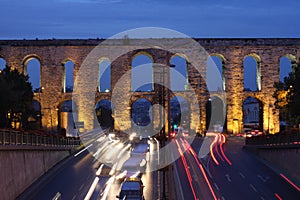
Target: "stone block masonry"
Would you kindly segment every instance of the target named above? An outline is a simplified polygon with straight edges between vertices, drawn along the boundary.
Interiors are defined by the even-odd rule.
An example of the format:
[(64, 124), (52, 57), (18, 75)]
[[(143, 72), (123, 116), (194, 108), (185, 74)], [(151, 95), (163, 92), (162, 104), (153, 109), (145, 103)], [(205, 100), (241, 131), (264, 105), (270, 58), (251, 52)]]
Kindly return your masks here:
[[(275, 39), (253, 38), (255, 39), (195, 39), (208, 53), (208, 55), (214, 55), (222, 58), (226, 91), (226, 97), (223, 98), (227, 105), (227, 131), (233, 133), (239, 133), (242, 129), (243, 116), (242, 107), (243, 100), (250, 96), (254, 97), (261, 101), (263, 106), (263, 127), (264, 131), (271, 130), (272, 133), (279, 131), (279, 113), (274, 106), (270, 109), (269, 104), (274, 105), (275, 100), (272, 96), (275, 89), (273, 86), (275, 81), (279, 81), (279, 62), (281, 57), (288, 55), (294, 59), (293, 64), (298, 63), (300, 55), (300, 39), (283, 38)], [(81, 65), (90, 52), (103, 40), (90, 39), (88, 40), (0, 40), (0, 55), (7, 63), (11, 67), (16, 68), (21, 72), (26, 72), (26, 62), (32, 58), (37, 58), (41, 64), (41, 85), (45, 88), (41, 94), (35, 94), (35, 99), (41, 103), (42, 119), (42, 125), (44, 129), (49, 129), (56, 130), (59, 125), (59, 113), (58, 109), (64, 101), (73, 99), (71, 93), (64, 93), (62, 89), (63, 85), (64, 71), (63, 63), (71, 59), (74, 63), (74, 72), (75, 80)], [(118, 49), (122, 45), (128, 45), (128, 52), (115, 60), (111, 60), (111, 86), (112, 90), (122, 75), (131, 69), (131, 62), (133, 57), (141, 52), (145, 52), (152, 57), (153, 62), (164, 65), (168, 65), (173, 54), (164, 50), (155, 48), (149, 49), (131, 50), (131, 45), (121, 39), (111, 41), (111, 45), (106, 48)], [(197, 131), (202, 131), (205, 129), (206, 117), (205, 104), (209, 97), (205, 92), (206, 88), (205, 79), (201, 78), (193, 68), (201, 67), (188, 65), (188, 80), (195, 91), (198, 98), (200, 111), (200, 117), (192, 116), (189, 119), (200, 120), (191, 127)], [(257, 61), (259, 65), (258, 78), (260, 82), (260, 90), (252, 92), (244, 91), (244, 73), (243, 60), (248, 55), (253, 56)], [(127, 102), (118, 101), (120, 107), (128, 110), (121, 113), (114, 113), (116, 129), (125, 128), (127, 129), (131, 127), (129, 107), (131, 105)], [(90, 119), (96, 116), (80, 107), (78, 115), (78, 121), (83, 121), (85, 125), (85, 130), (93, 129), (96, 119)], [(98, 100), (111, 98), (111, 93), (97, 92), (95, 87), (96, 96)], [(144, 94), (142, 92), (137, 95), (141, 98), (152, 99), (151, 104), (156, 103), (156, 98), (150, 96), (149, 92)], [(124, 86), (124, 90), (133, 96), (137, 93), (130, 93), (130, 76)], [(138, 46), (141, 40), (135, 39), (128, 41)], [(175, 94), (182, 96), (187, 96), (188, 91), (182, 91)], [(83, 99), (83, 102), (92, 101), (96, 104), (95, 99)], [(176, 43), (177, 39), (167, 39), (171, 43)], [(110, 60), (110, 54), (105, 55)], [(207, 70), (203, 68), (203, 74)], [(116, 124), (121, 121), (123, 124)], [(102, 58), (94, 58), (99, 60)]]

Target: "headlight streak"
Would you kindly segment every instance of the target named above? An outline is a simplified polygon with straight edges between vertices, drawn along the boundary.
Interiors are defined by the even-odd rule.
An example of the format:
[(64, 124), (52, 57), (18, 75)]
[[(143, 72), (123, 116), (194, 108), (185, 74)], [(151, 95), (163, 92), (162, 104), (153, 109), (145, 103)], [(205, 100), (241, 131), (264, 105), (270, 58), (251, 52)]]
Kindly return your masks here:
[[(119, 153), (115, 162), (113, 163), (115, 163), (112, 167), (110, 172), (109, 175), (111, 175), (115, 174), (116, 169), (119, 163), (119, 160), (123, 155), (126, 151), (127, 150), (131, 147), (131, 144), (129, 144), (124, 148), (123, 149), (124, 145), (124, 144), (120, 142), (120, 144), (116, 146), (123, 148), (122, 149)], [(116, 151), (116, 149), (113, 150)]]
[(114, 182), (115, 176), (111, 176), (113, 177), (110, 177), (108, 181), (107, 181), (105, 185), (106, 185), (105, 188), (105, 189), (101, 196), (101, 200), (106, 200), (109, 192), (110, 190), (110, 188), (113, 182)]
[(130, 178), (132, 179), (137, 178), (140, 174), (142, 172), (138, 171), (137, 172), (131, 175)]
[(127, 170), (124, 171), (118, 175), (116, 177), (117, 181), (118, 180), (125, 178), (126, 174), (127, 174)]
[(101, 164), (101, 165), (97, 171), (96, 174), (98, 177), (101, 173), (102, 169), (104, 166), (104, 164)]
[(131, 144), (129, 144), (124, 148), (123, 148), (117, 157), (118, 160), (121, 156), (122, 156), (124, 152), (128, 150), (131, 146)]
[(91, 197), (99, 181), (99, 177), (95, 177), (95, 178), (89, 190), (84, 199), (85, 200), (89, 200)]

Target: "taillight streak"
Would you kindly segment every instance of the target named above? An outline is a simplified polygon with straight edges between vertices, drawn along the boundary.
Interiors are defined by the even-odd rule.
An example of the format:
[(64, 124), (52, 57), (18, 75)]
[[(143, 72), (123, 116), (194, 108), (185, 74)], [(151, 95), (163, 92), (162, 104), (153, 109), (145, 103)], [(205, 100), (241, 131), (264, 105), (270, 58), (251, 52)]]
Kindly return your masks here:
[(187, 147), (189, 151), (190, 151), (194, 158), (198, 166), (202, 173), (209, 188), (214, 199), (217, 200), (217, 198), (212, 187), (210, 183), (203, 167), (199, 161), (197, 156), (195, 152), (191, 146), (185, 141), (184, 140), (185, 144), (185, 145), (189, 145)]
[(224, 158), (229, 165), (233, 165), (232, 164), (231, 162), (225, 154), (223, 148), (223, 144), (225, 144), (226, 140), (225, 136), (222, 134), (221, 133), (222, 140), (220, 146), (221, 153)]
[(210, 153), (212, 158), (216, 165), (219, 165), (219, 163), (216, 158), (214, 154), (213, 149), (214, 145), (217, 143), (218, 139), (215, 133), (214, 135), (215, 137), (213, 141), (210, 146)]
[(285, 176), (284, 174), (280, 173), (280, 176), (283, 178), (291, 185), (298, 191), (300, 191), (300, 188)]
[(181, 158), (183, 162), (184, 166), (188, 179), (190, 186), (191, 189), (195, 200), (197, 199), (196, 194), (194, 188), (192, 184), (192, 178), (189, 170), (188, 167), (186, 160), (179, 144), (177, 140), (175, 140), (178, 147), (178, 150), (181, 156)]

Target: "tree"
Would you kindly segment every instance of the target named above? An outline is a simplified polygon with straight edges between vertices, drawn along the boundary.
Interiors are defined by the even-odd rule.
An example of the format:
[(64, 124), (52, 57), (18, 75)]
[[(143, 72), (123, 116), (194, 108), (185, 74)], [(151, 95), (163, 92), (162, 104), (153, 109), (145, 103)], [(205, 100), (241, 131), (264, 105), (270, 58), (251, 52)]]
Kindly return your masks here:
[(14, 128), (19, 127), (27, 128), (28, 124), (27, 120), (31, 112), (31, 108), (33, 97), (32, 87), (29, 81), (29, 77), (21, 73), (19, 73), (17, 69), (12, 70), (10, 67), (6, 66), (0, 73), (0, 94), (1, 92), (0, 101), (0, 127)]
[(275, 105), (280, 111), (280, 116), (281, 120), (286, 121), (289, 125), (293, 126), (294, 125), (298, 125), (300, 122), (300, 87), (299, 89), (300, 81), (300, 66), (299, 63), (287, 77), (285, 77), (283, 82), (275, 82), (275, 84), (274, 85), (276, 89), (273, 95), (273, 96), (276, 100)]

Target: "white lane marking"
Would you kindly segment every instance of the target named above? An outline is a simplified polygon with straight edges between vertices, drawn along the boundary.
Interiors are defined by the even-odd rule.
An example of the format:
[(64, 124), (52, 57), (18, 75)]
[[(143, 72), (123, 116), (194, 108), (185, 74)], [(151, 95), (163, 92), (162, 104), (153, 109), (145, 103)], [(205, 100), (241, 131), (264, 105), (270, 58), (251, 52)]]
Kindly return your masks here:
[(246, 178), (245, 177), (240, 171), (239, 174), (242, 178)]
[(218, 191), (219, 189), (219, 188), (217, 184), (215, 182), (214, 185), (215, 186)]
[(203, 166), (207, 172), (210, 178), (212, 179), (212, 176), (209, 169), (209, 163), (211, 159), (211, 157), (209, 157), (208, 160), (207, 165), (203, 164), (201, 161), (200, 159), (200, 161), (203, 165)]
[(260, 175), (257, 175), (257, 176), (261, 181), (265, 182), (270, 178), (268, 177), (265, 178)]
[(223, 196), (220, 198), (223, 200), (225, 200), (225, 197)]
[(84, 184), (82, 184), (79, 189), (81, 192), (82, 188), (83, 190)]
[(74, 195), (72, 199), (73, 200), (77, 199), (76, 198), (76, 195)]
[(180, 196), (182, 200), (184, 199), (184, 197), (183, 193), (184, 193), (182, 189), (183, 188), (179, 177), (177, 169), (176, 164), (174, 164), (174, 172), (175, 172), (173, 176), (175, 176), (175, 177), (177, 181), (180, 186), (178, 187), (179, 189)]
[(89, 180), (92, 176), (92, 174), (89, 174), (86, 178), (86, 180)]
[(61, 199), (61, 193), (59, 192), (55, 193), (57, 194), (51, 199), (53, 200), (57, 200)]
[(264, 197), (261, 196), (261, 198), (260, 196), (261, 200), (265, 200)]
[(226, 174), (225, 176), (230, 183), (231, 181), (231, 179), (229, 174)]
[(251, 183), (250, 186), (256, 193), (257, 191), (257, 190)]
[(108, 196), (110, 189), (114, 181), (115, 177), (116, 176), (111, 176), (113, 177), (110, 177), (108, 181), (107, 181), (105, 185), (106, 185), (102, 195), (101, 200), (106, 200)]
[(91, 144), (85, 148), (74, 155), (75, 158), (77, 156), (86, 150), (94, 144)]

